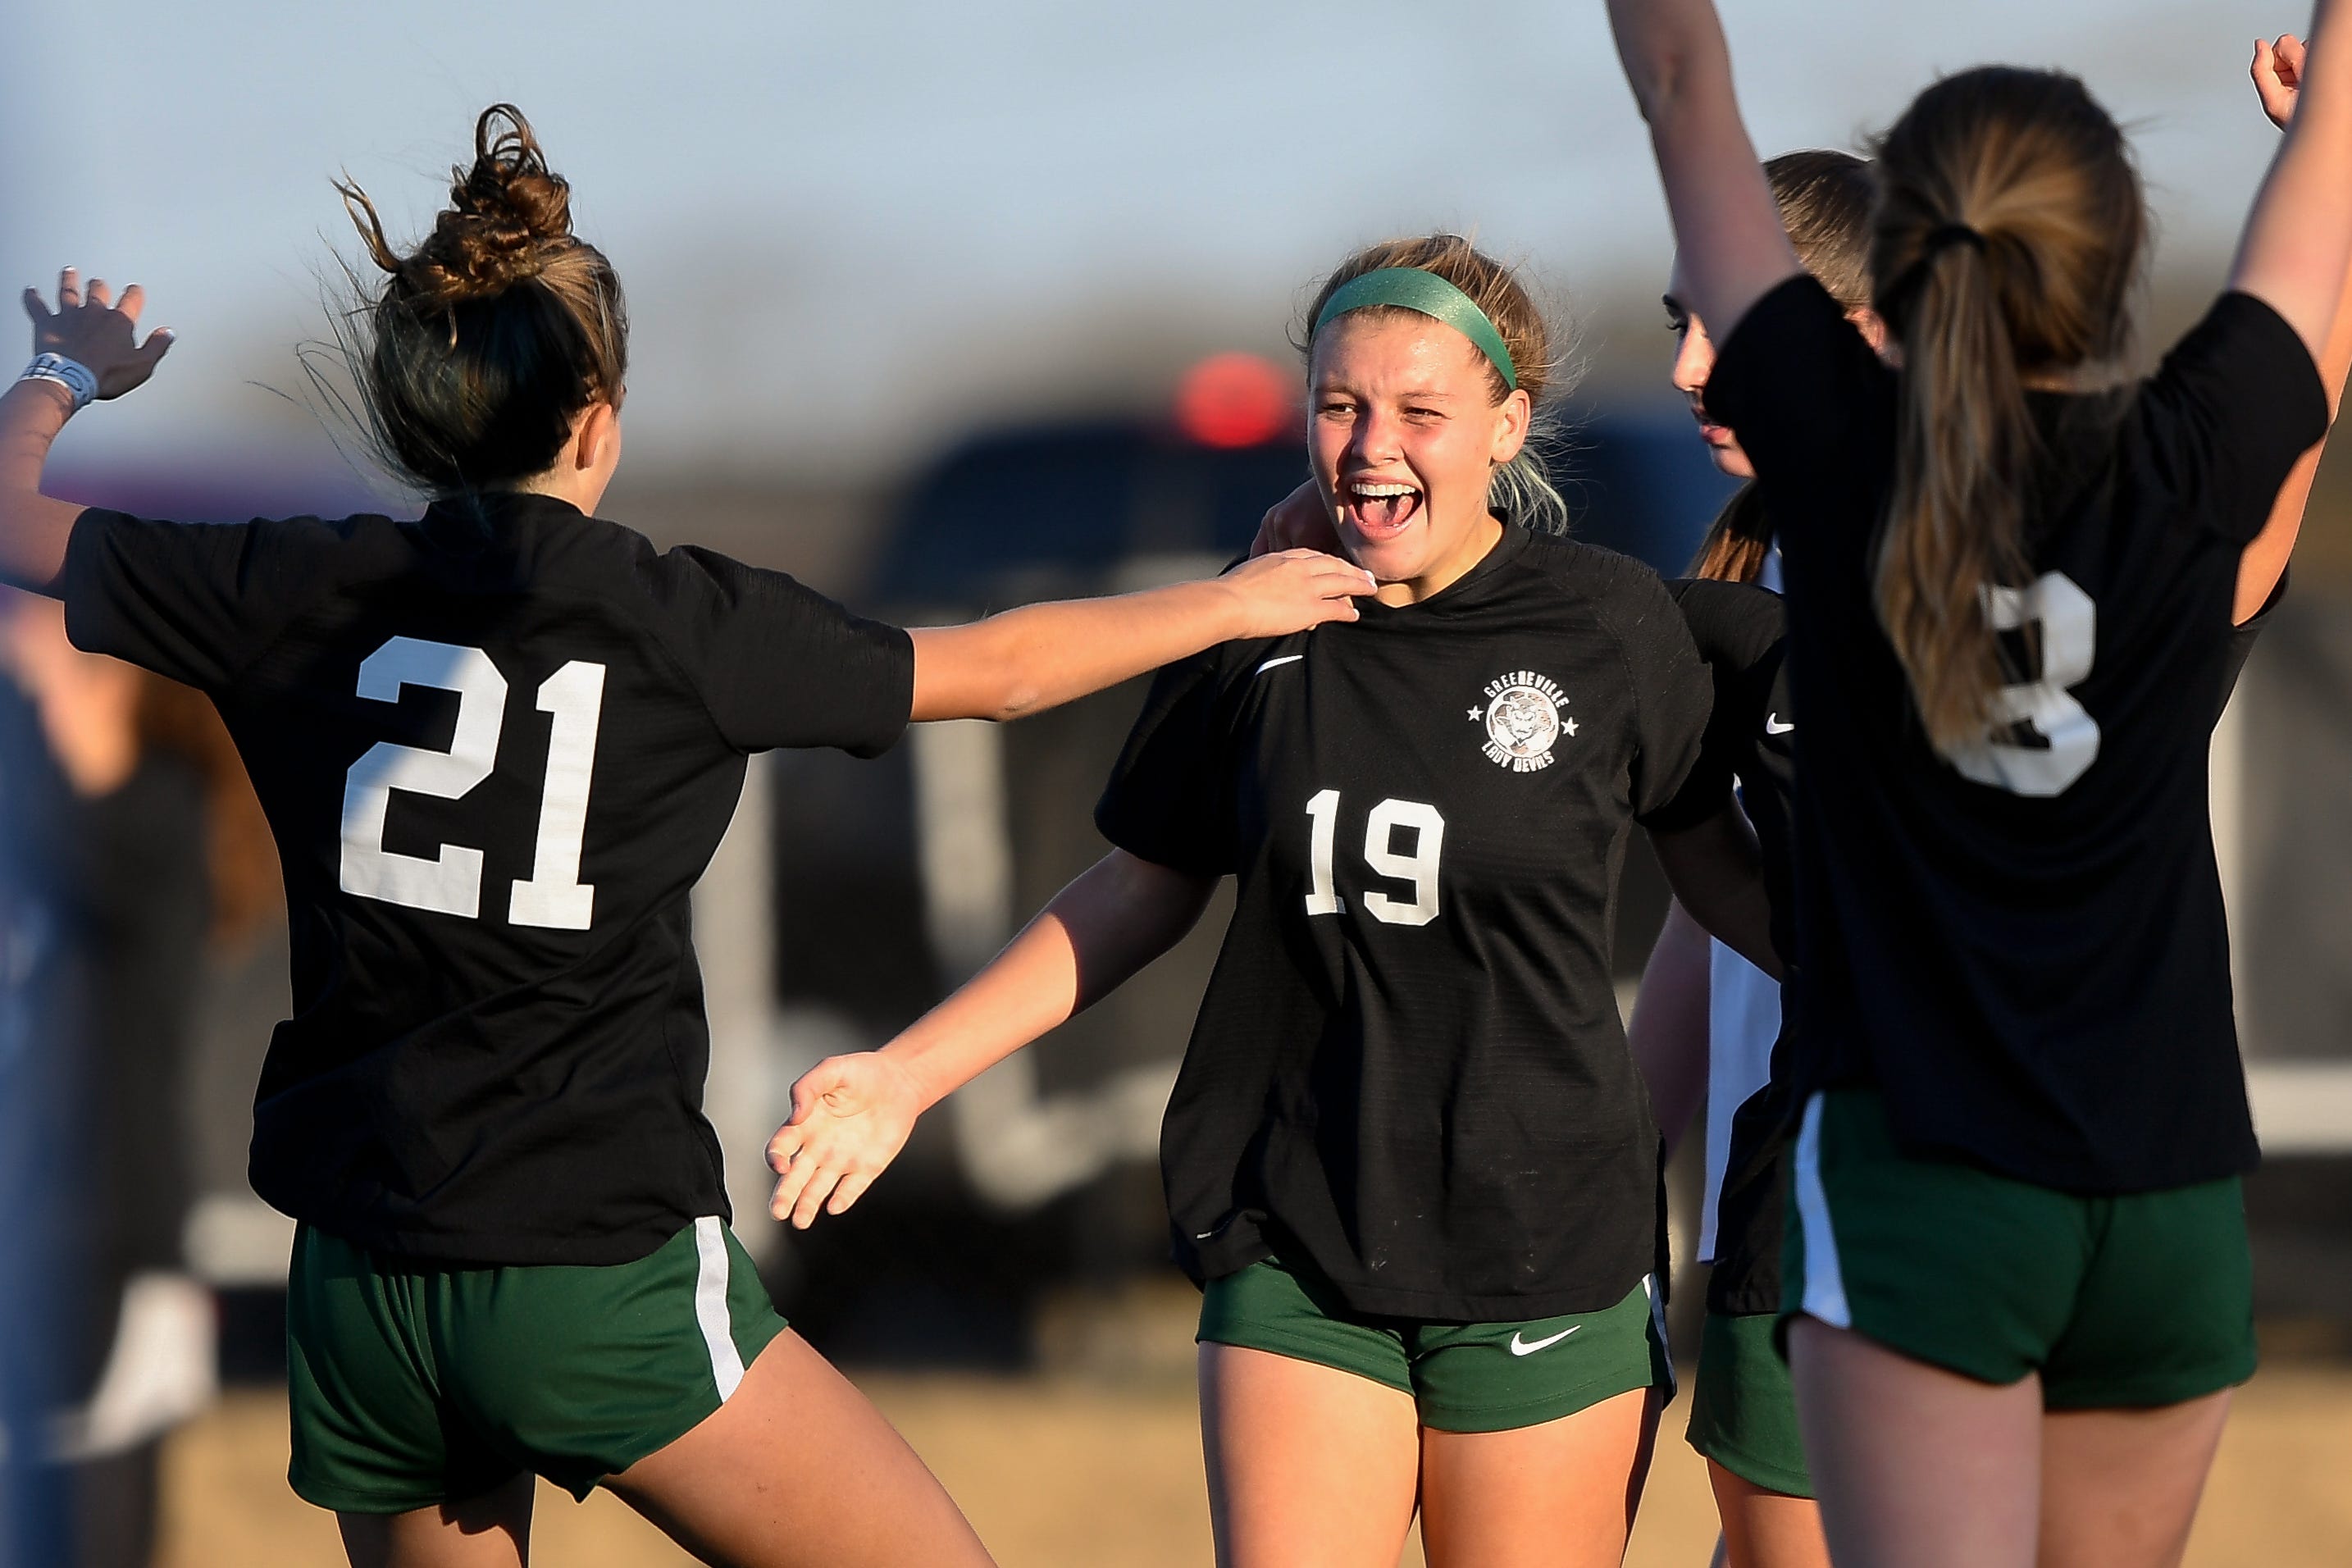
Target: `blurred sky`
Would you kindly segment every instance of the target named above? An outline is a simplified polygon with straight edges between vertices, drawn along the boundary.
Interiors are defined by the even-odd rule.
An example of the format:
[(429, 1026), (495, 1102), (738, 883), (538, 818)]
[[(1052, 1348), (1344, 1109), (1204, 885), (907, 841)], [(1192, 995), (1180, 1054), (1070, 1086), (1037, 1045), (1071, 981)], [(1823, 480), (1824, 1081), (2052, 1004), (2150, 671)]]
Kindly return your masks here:
[[(1274, 350), (1307, 280), (1359, 240), (1435, 225), (1465, 226), (1600, 315), (1654, 296), (1668, 259), (1661, 199), (1598, 3), (1194, 0), (1180, 7), (1008, 0), (992, 4), (499, 4), (121, 0), (93, 14), (18, 10), (0, 123), (12, 163), (0, 278), (49, 283), (59, 262), (143, 283), (181, 342), (154, 386), (79, 424), (61, 456), (83, 471), (163, 454), (332, 460), (318, 423), (274, 395), (306, 395), (292, 345), (324, 336), (319, 292), (349, 234), (327, 181), (345, 168), (375, 195), (397, 237), (428, 222), (480, 106), (500, 97), (520, 102), (576, 191), (579, 224), (619, 265), (635, 319), (628, 426), (635, 466), (860, 481), (905, 467), (976, 421), (1133, 393), (1139, 378), (1222, 345)], [(2257, 113), (2244, 73), (2255, 33), (2302, 27), (2309, 8), (2236, 0), (1730, 0), (1724, 9), (1759, 149), (1856, 142), (1936, 71), (1996, 58), (2073, 68), (2137, 131), (2171, 271), (2218, 272), (2275, 135)], [(1593, 345), (1614, 363), (1664, 348), (1658, 341)]]

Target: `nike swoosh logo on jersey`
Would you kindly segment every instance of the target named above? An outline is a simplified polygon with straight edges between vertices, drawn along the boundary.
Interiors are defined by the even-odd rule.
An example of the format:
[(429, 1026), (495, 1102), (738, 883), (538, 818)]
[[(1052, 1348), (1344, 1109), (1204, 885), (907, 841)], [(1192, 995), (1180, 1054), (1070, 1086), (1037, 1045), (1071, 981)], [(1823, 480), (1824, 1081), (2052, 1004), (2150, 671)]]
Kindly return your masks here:
[(1777, 710), (1768, 715), (1765, 730), (1768, 735), (1780, 735), (1790, 732), (1795, 729), (1793, 722), (1786, 723), (1780, 721)]
[(1301, 660), (1306, 657), (1303, 653), (1270, 658), (1260, 665), (1253, 675), (1263, 674), (1275, 668)]
[(1509, 1351), (1516, 1356), (1525, 1356), (1538, 1352), (1561, 1341), (1577, 1331), (1580, 1324), (1531, 1343), (1523, 1342), (1520, 1331), (1516, 1331), (1509, 1343)]

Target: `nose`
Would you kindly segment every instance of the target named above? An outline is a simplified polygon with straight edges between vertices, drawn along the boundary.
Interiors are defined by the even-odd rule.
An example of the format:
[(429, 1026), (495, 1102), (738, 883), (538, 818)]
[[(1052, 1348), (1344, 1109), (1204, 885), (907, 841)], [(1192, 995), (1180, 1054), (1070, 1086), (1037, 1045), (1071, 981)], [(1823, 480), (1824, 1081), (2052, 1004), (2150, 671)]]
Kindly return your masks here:
[(1672, 384), (1687, 396), (1696, 398), (1707, 384), (1715, 357), (1711, 343), (1703, 329), (1694, 321), (1680, 333), (1672, 370)]
[(1349, 442), (1350, 456), (1367, 466), (1376, 467), (1399, 456), (1402, 449), (1402, 422), (1386, 410), (1375, 405), (1362, 410), (1355, 421)]

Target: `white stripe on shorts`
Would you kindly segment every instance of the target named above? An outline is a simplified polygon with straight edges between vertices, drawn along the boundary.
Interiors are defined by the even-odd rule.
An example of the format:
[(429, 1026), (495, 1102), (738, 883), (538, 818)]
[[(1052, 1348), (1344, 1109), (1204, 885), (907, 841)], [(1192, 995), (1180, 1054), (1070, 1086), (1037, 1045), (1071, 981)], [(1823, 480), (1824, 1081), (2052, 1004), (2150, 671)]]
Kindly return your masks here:
[(722, 1405), (737, 1390), (744, 1373), (744, 1364), (732, 1337), (727, 1299), (730, 1273), (730, 1258), (723, 1222), (716, 1216), (702, 1216), (694, 1221), (698, 1264), (695, 1300), (696, 1316), (709, 1355), (713, 1378)]
[(1822, 1095), (1817, 1091), (1808, 1099), (1797, 1145), (1794, 1177), (1803, 1246), (1803, 1288), (1801, 1310), (1832, 1327), (1852, 1328), (1851, 1314), (1843, 1282), (1842, 1270), (1819, 1164)]
[(1678, 1381), (1678, 1374), (1673, 1362), (1664, 1306), (1657, 1289), (1654, 1273), (1643, 1276), (1643, 1287), (1647, 1301), (1652, 1327), (1655, 1334), (1669, 1379)]

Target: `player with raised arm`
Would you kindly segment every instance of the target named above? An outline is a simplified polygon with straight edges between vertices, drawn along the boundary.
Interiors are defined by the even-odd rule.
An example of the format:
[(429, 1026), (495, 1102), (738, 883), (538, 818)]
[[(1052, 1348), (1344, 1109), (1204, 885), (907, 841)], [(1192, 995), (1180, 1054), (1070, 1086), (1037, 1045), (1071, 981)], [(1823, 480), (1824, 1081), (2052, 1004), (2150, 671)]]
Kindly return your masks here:
[(802, 1224), (847, 1207), (900, 1149), (915, 1118), (959, 1085), (1116, 987), (1190, 929), (1222, 876), (1238, 877), (1237, 907), (1181, 1070), (1162, 1135), (1163, 1176), (1180, 1262), (1203, 1285), (1200, 1391), (1220, 1563), (1391, 1568), (1418, 1506), (1430, 1562), (1443, 1568), (1619, 1563), (1668, 1379), (1653, 1281), (1659, 1226), (1656, 1133), (1619, 1026), (1608, 962), (1614, 882), (1629, 831), (1644, 824), (1684, 897), (1769, 965), (1769, 911), (1726, 778), (1701, 758), (1709, 688), (1664, 586), (1638, 563), (1559, 537), (1559, 498), (1529, 472), (1525, 441), (1552, 368), (1542, 318), (1511, 272), (1451, 235), (1370, 247), (1330, 277), (1308, 315), (1311, 468), (1347, 551), (1384, 584), (1358, 623), (1302, 637), (1239, 640), (1161, 674), (1097, 815), (1115, 850), (1060, 894), (980, 975), (882, 1050), (823, 1062), (794, 1086), (794, 1117), (772, 1144), (779, 1212)]
[(2352, 43), (2258, 47), (2255, 73), (2274, 112), (2308, 79), (2222, 300), (2145, 384), (2112, 384), (2146, 220), (2124, 138), (2078, 83), (2056, 73), (1985, 68), (1924, 92), (1879, 145), (1871, 292), (1902, 367), (1882, 364), (1794, 260), (1738, 115), (1720, 26), (1706, 0), (1614, 0), (1620, 51), (1654, 137), (1695, 305), (1725, 336), (1706, 403), (1751, 460), (1787, 563), (1790, 679), (1800, 721), (1797, 1071), (1803, 1096), (1787, 1327), (1807, 1450), (1835, 1559), (1865, 1564), (2156, 1563), (2178, 1561), (2233, 1386), (2253, 1369), (2250, 1283), (2238, 1178), (2255, 1154), (2231, 1017), (2228, 957), (2204, 787), (2210, 721), (2231, 668), (2231, 630), (2275, 591), (2347, 357), (2341, 304), (2352, 247)]
[(430, 237), (405, 254), (388, 244), (363, 194), (344, 194), (383, 281), (362, 310), (353, 364), (374, 432), (397, 469), (434, 498), (423, 515), (186, 525), (72, 506), (39, 493), (43, 458), (71, 414), (142, 384), (169, 346), (164, 332), (136, 340), (142, 294), (63, 274), (54, 310), (28, 290), (38, 358), (0, 402), (0, 578), (63, 599), (74, 640), (201, 688), (224, 714), (278, 837), (291, 917), (294, 1016), (277, 1030), (256, 1100), (255, 1189), (299, 1222), (288, 1301), (295, 1489), (337, 1515), (355, 1565), (485, 1568), (525, 1560), (534, 1471), (581, 1496), (604, 1483), (708, 1563), (761, 1565), (985, 1563), (983, 1548), (924, 1467), (872, 1407), (782, 1322), (727, 1226), (719, 1149), (699, 1108), (709, 1043), (688, 924), (688, 897), (732, 816), (750, 752), (789, 745), (881, 752), (910, 720), (1015, 716), (1103, 688), (1217, 643), (1350, 619), (1370, 579), (1357, 566), (1305, 553), (1123, 599), (1031, 606), (964, 626), (909, 632), (857, 618), (789, 578), (690, 547), (666, 552), (593, 514), (618, 463), (626, 349), (621, 288), (604, 255), (572, 232), (568, 195), (518, 111), (493, 107)]

